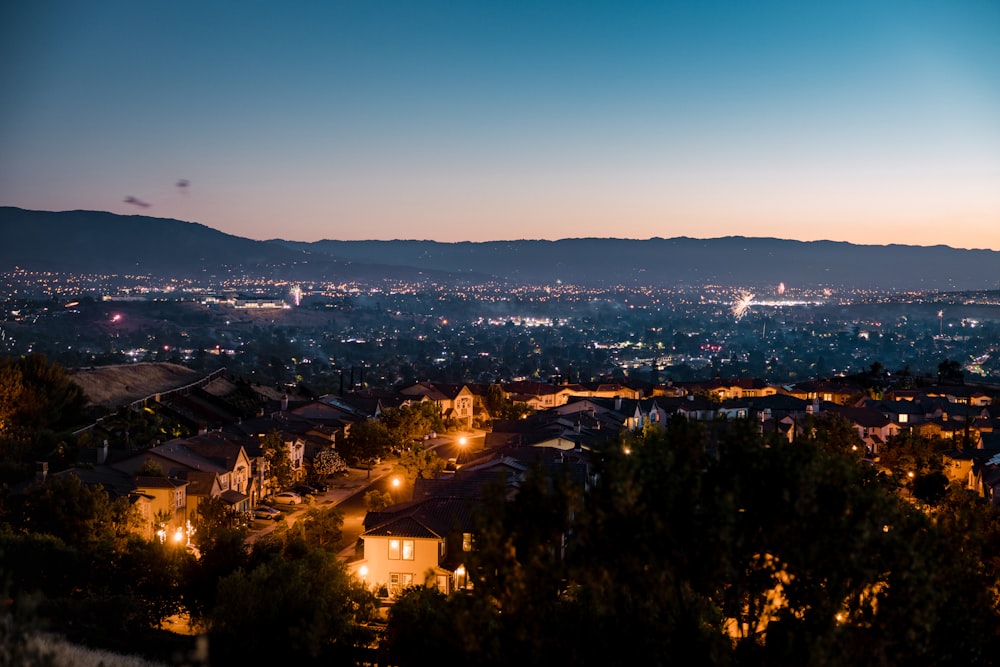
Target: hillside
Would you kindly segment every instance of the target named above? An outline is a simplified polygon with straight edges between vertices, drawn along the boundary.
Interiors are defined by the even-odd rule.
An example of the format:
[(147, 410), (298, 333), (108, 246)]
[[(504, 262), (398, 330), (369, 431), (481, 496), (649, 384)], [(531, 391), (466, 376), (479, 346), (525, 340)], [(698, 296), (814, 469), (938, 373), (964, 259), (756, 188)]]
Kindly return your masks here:
[(198, 380), (202, 374), (182, 366), (168, 363), (135, 363), (137, 364), (97, 367), (75, 370), (70, 372), (73, 381), (81, 387), (92, 404), (112, 408), (158, 393), (184, 386)]
[(639, 240), (582, 238), (553, 241), (535, 240), (451, 243), (427, 241), (322, 241), (311, 243), (286, 243), (290, 247), (362, 262), (377, 258), (383, 262), (408, 265), (427, 270), (446, 268), (459, 273), (477, 271), (517, 282), (551, 284), (557, 281), (575, 284), (609, 286), (613, 285), (700, 286), (711, 283), (726, 285), (779, 284), (801, 287), (872, 288), (907, 290), (976, 290), (1000, 288), (1000, 251), (898, 245), (869, 246), (827, 241), (805, 242), (768, 238), (729, 237), (712, 239), (680, 238)]
[(339, 260), (324, 253), (314, 255), (304, 249), (290, 248), (283, 244), (252, 240), (224, 233), (198, 223), (136, 215), (123, 215), (94, 211), (34, 211), (11, 207), (0, 207), (0, 271), (10, 271), (17, 267), (31, 271), (105, 275), (146, 275), (155, 277), (204, 279), (244, 274), (291, 280), (380, 280), (388, 276), (403, 280), (415, 278), (419, 272), (407, 267)]
[(445, 243), (430, 241), (257, 241), (226, 234), (197, 223), (88, 211), (44, 212), (0, 206), (0, 272), (18, 267), (34, 271), (216, 279), (242, 275), (276, 280), (377, 282), (387, 279), (416, 282), (430, 279), (442, 284), (481, 283), (490, 280), (527, 284), (564, 283), (597, 287), (630, 286), (678, 287), (774, 285), (782, 282), (793, 288), (819, 287), (937, 291), (1000, 289), (1000, 251), (902, 245), (870, 246), (828, 241), (804, 242), (770, 238), (729, 237), (712, 239), (656, 238), (645, 240), (594, 238)]

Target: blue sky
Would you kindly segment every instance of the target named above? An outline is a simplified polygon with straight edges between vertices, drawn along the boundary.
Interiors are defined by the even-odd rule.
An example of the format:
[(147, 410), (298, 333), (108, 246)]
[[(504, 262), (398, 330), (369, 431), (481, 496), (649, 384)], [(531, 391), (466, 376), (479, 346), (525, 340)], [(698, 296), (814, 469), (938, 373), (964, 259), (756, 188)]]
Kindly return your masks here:
[(1000, 249), (1000, 3), (994, 0), (933, 2), (443, 2), (187, 2), (78, 2), (38, 0), (0, 6), (0, 204), (47, 210), (92, 209), (186, 219), (249, 238), (323, 239), (414, 238), (444, 241), (584, 237), (758, 236)]

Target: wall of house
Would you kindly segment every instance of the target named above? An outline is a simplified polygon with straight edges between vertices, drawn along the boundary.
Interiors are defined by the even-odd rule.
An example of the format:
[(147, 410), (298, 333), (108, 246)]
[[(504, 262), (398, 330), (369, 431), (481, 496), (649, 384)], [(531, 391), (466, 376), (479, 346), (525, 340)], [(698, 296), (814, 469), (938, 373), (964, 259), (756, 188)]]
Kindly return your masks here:
[[(444, 541), (436, 539), (374, 537), (364, 537), (364, 554), (368, 572), (365, 579), (368, 585), (376, 588), (381, 585), (389, 586), (392, 573), (411, 576), (412, 585), (424, 584), (426, 572), (435, 570), (439, 563), (439, 545)], [(414, 558), (410, 560), (398, 559), (389, 560), (390, 539), (405, 540), (412, 539), (414, 544)], [(400, 554), (402, 557), (402, 544), (400, 544)]]

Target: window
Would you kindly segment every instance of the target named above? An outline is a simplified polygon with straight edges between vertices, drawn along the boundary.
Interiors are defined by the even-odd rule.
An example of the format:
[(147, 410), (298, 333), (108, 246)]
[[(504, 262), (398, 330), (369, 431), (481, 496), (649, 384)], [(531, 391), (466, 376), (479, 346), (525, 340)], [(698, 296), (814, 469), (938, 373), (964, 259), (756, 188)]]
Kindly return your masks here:
[(414, 560), (414, 555), (415, 547), (414, 540), (401, 540), (397, 538), (391, 538), (388, 544), (388, 559), (393, 560)]
[(413, 582), (413, 573), (390, 573), (389, 591), (391, 595), (398, 595), (406, 588), (412, 586)]
[(449, 593), (448, 586), (448, 579), (449, 579), (447, 575), (436, 575), (436, 586), (438, 590), (442, 593), (447, 595)]
[(472, 550), (473, 540), (472, 533), (467, 532), (462, 534), (462, 549), (464, 552), (468, 552)]

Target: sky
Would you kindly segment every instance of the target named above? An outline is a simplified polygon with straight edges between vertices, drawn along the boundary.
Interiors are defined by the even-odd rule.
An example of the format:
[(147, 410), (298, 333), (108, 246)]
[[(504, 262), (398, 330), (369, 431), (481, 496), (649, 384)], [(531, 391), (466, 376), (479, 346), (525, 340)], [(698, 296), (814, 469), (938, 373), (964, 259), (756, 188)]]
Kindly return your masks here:
[(472, 241), (525, 239), (753, 236), (875, 244), (943, 245), (1000, 250), (1000, 4), (997, 0), (608, 2), (487, 0), (216, 1), (37, 0), (0, 3), (0, 204), (38, 210), (98, 210), (187, 220), (253, 239), (418, 239)]

